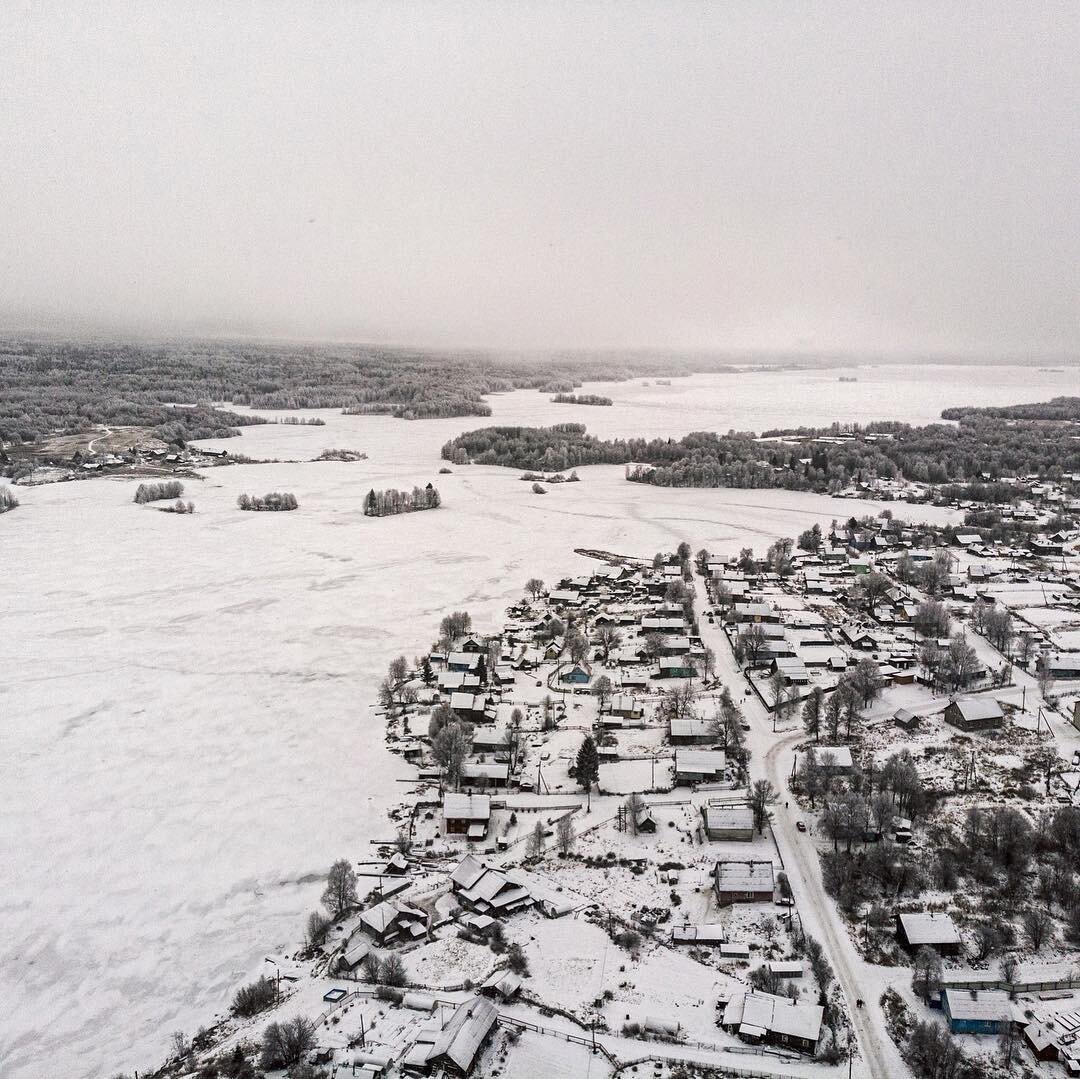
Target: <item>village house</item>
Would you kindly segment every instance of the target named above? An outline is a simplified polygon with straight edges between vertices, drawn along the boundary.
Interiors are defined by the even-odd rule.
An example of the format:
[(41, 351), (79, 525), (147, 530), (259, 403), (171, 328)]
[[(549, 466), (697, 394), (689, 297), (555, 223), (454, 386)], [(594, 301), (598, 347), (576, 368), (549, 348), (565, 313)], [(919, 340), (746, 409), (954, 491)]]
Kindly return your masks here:
[(752, 841), (754, 832), (753, 812), (749, 805), (710, 805), (702, 806), (703, 826), (707, 839), (717, 841)]
[(767, 965), (769, 972), (779, 979), (786, 979), (801, 978), (804, 974), (804, 967), (802, 962), (791, 960), (786, 961), (770, 961)]
[(462, 766), (461, 773), (461, 780), (463, 785), (472, 788), (507, 788), (510, 783), (509, 763), (465, 761)]
[(933, 913), (903, 913), (896, 916), (897, 942), (909, 952), (914, 953), (922, 947), (930, 947), (943, 957), (961, 955), (963, 948), (960, 933), (951, 916), (946, 913), (937, 912)]
[[(815, 746), (815, 762), (823, 774), (831, 776), (850, 774), (854, 767), (854, 763), (850, 747), (845, 746)], [(800, 767), (803, 762), (799, 760)]]
[(414, 1074), (428, 1075), (439, 1073), (456, 1077), (466, 1077), (471, 1074), (498, 1021), (498, 1007), (493, 1001), (478, 995), (471, 1000), (458, 1005), (450, 1018), (440, 1029), (423, 1031), (403, 1061), (403, 1069)]
[(480, 840), (486, 837), (490, 823), (491, 816), (490, 797), (482, 794), (446, 793), (443, 800), (444, 834), (449, 835), (465, 835), (470, 840)]
[(527, 888), (511, 879), (501, 871), (487, 867), (473, 856), (468, 854), (458, 865), (450, 877), (451, 890), (461, 905), (475, 913), (497, 916), (507, 915), (531, 903), (532, 898)]
[(770, 670), (771, 673), (781, 675), (786, 685), (805, 685), (809, 683), (809, 673), (803, 661), (797, 658), (786, 658), (778, 657), (773, 660)]
[(675, 785), (687, 785), (718, 782), (723, 776), (726, 766), (726, 753), (722, 750), (677, 750), (675, 756)]
[(772, 902), (774, 895), (774, 869), (772, 861), (718, 861), (714, 871), (714, 887), (719, 905), (723, 907), (734, 903), (755, 902)]
[(478, 724), (493, 721), (495, 717), (493, 713), (489, 711), (486, 696), (482, 693), (474, 693), (462, 690), (454, 692), (450, 695), (449, 705), (459, 718)]
[(371, 953), (371, 943), (365, 938), (364, 930), (351, 936), (337, 957), (335, 966), (338, 971), (347, 972), (355, 971), (363, 962), (366, 957)]
[(480, 680), (477, 675), (465, 672), (447, 670), (439, 673), (437, 684), (440, 690), (444, 692), (451, 692), (476, 690), (480, 688)]
[(474, 730), (472, 744), (473, 752), (477, 754), (503, 754), (508, 750), (506, 741), (508, 732), (506, 727), (482, 727)]
[(398, 900), (386, 900), (360, 912), (360, 924), (363, 931), (369, 935), (379, 947), (384, 947), (402, 940), (414, 940), (426, 935), (427, 916), (423, 911), (413, 908)]
[(672, 944), (705, 945), (713, 946), (723, 944), (726, 940), (726, 927), (720, 923), (707, 923), (709, 924), (674, 926), (672, 930)]
[(582, 601), (579, 591), (568, 589), (561, 590), (555, 590), (549, 593), (548, 600), (553, 607), (575, 607), (580, 605)]
[(941, 991), (942, 1010), (953, 1033), (984, 1035), (998, 1035), (1005, 1025), (1012, 1022), (1013, 1004), (1007, 992), (1000, 990), (983, 990), (946, 988)]
[(559, 679), (562, 683), (577, 685), (587, 685), (591, 678), (591, 673), (587, 665), (581, 664), (572, 664), (560, 672)]
[(699, 744), (711, 742), (716, 740), (716, 736), (712, 729), (711, 721), (700, 717), (681, 718), (673, 718), (669, 719), (669, 740), (674, 745)]
[(452, 651), (447, 658), (447, 667), (449, 671), (473, 673), (477, 673), (481, 665), (482, 653), (463, 651)]
[(726, 1005), (721, 1025), (726, 1030), (753, 1044), (764, 1043), (786, 1047), (810, 1054), (815, 1052), (820, 1035), (824, 1012), (821, 1006), (795, 1002), (785, 997), (754, 991), (734, 996)]
[(1048, 660), (1047, 665), (1050, 677), (1055, 680), (1080, 679), (1080, 653), (1071, 653), (1067, 654), (1059, 653)]
[(687, 627), (681, 615), (675, 616), (653, 616), (643, 616), (640, 623), (640, 633), (644, 635), (654, 633), (677, 635), (685, 634)]
[(638, 720), (642, 718), (644, 713), (642, 705), (632, 694), (617, 693), (607, 703), (605, 710), (608, 714), (625, 719)]
[(515, 996), (520, 990), (522, 983), (521, 977), (511, 971), (496, 968), (479, 987), (479, 992), (483, 995), (501, 1002), (508, 1000)]
[(975, 732), (1002, 728), (1004, 722), (1004, 712), (996, 700), (983, 697), (959, 698), (949, 703), (944, 709), (943, 716), (945, 722), (965, 732)]
[(1037, 1061), (1050, 1062), (1058, 1060), (1060, 1053), (1057, 1041), (1060, 1034), (1040, 1023), (1032, 1022), (1025, 1026), (1023, 1032), (1024, 1041)]
[(766, 603), (735, 603), (732, 609), (730, 619), (739, 624), (780, 623), (780, 613)]
[(658, 667), (658, 678), (691, 678), (696, 677), (698, 672), (693, 659), (688, 656), (662, 656), (657, 659)]

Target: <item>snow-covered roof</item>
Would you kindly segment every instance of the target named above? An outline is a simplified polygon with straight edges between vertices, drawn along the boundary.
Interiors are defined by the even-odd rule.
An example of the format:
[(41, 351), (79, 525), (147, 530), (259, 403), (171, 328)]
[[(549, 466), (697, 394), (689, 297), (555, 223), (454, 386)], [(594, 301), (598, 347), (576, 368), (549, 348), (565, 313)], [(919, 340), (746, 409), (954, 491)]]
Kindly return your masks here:
[(462, 764), (461, 773), (463, 779), (498, 779), (507, 780), (509, 776), (509, 763), (494, 763), (466, 762)]
[(716, 872), (717, 887), (719, 891), (742, 892), (762, 892), (771, 890), (774, 886), (774, 870), (772, 862), (764, 861), (722, 861), (717, 863)]
[(968, 722), (977, 722), (990, 719), (1001, 718), (1003, 714), (1002, 708), (993, 698), (978, 697), (961, 698), (953, 702), (959, 711), (963, 719)]
[(961, 944), (961, 937), (951, 915), (938, 911), (937, 913), (908, 913), (899, 915), (899, 919), (908, 942), (913, 946), (951, 944)]
[(1013, 1005), (1008, 993), (1001, 990), (981, 990), (946, 988), (941, 991), (948, 1014), (953, 1020), (970, 1021), (1000, 1021), (1012, 1017)]
[(818, 765), (823, 766), (828, 763), (825, 759), (827, 755), (832, 757), (830, 767), (834, 769), (844, 770), (853, 768), (853, 760), (850, 748), (845, 746), (826, 746), (822, 747), (815, 747), (815, 758)]
[(481, 658), (481, 653), (477, 652), (453, 651), (449, 653), (447, 661), (449, 665), (458, 665), (465, 666), (471, 670), (478, 666)]
[(444, 795), (443, 805), (444, 817), (448, 819), (482, 821), (490, 820), (490, 798), (486, 795), (473, 795), (457, 793), (448, 793)]
[(753, 811), (748, 805), (706, 805), (702, 809), (706, 829), (709, 833), (716, 831), (744, 831), (753, 828)]
[(750, 992), (744, 995), (733, 997), (726, 1007), (724, 1014), (724, 1025), (752, 1026), (767, 1031), (816, 1042), (819, 1036), (823, 1015), (823, 1007), (816, 1005), (797, 1003), (786, 998), (767, 993)]
[(726, 938), (726, 927), (721, 923), (706, 923), (708, 924), (676, 926), (672, 927), (672, 937), (673, 943), (693, 943), (716, 944), (723, 943)]
[(360, 918), (362, 923), (377, 933), (382, 933), (400, 917), (412, 919), (425, 919), (425, 915), (420, 911), (398, 902), (388, 900), (361, 912)]
[(430, 1059), (445, 1057), (463, 1073), (468, 1073), (482, 1044), (498, 1018), (498, 1010), (493, 1002), (477, 995), (472, 1001), (459, 1005), (454, 1014), (435, 1040)]
[(722, 750), (679, 750), (676, 759), (676, 771), (680, 773), (715, 774), (723, 771), (726, 765), (726, 753)]
[(709, 721), (703, 718), (695, 717), (693, 718), (674, 719), (669, 720), (669, 732), (671, 737), (702, 737), (709, 734)]

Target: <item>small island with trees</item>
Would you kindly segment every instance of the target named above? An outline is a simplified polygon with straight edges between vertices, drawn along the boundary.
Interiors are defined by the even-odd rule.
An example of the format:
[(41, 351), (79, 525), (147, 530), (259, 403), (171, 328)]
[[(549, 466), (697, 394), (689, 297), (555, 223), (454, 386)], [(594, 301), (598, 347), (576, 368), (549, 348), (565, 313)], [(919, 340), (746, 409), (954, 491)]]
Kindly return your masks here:
[(380, 491), (370, 490), (364, 501), (364, 515), (369, 516), (381, 517), (438, 508), (442, 503), (438, 490), (429, 482), (424, 488), (414, 487), (411, 492), (393, 489), (388, 489)]
[(178, 499), (182, 496), (184, 489), (183, 484), (178, 481), (167, 481), (152, 483), (141, 483), (136, 490), (133, 501), (138, 504), (143, 504), (167, 499), (172, 500)]
[(601, 395), (589, 394), (558, 393), (551, 399), (555, 403), (562, 403), (593, 406), (611, 406), (613, 403), (612, 399)]
[(13, 510), (19, 506), (19, 502), (9, 487), (7, 485), (0, 487), (0, 513), (4, 513)]
[(288, 511), (298, 509), (298, 501), (293, 493), (272, 492), (262, 496), (251, 496), (245, 493), (240, 495), (237, 500), (238, 509), (249, 511)]

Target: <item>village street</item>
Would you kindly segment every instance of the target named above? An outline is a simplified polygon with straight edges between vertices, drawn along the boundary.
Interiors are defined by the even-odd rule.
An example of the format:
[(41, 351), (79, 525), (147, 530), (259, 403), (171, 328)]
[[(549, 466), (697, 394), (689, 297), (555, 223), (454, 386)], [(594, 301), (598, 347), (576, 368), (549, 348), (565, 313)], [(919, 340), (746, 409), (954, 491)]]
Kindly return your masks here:
[[(729, 687), (750, 725), (746, 743), (752, 752), (750, 768), (751, 779), (767, 778), (776, 790), (776, 802), (771, 812), (772, 832), (792, 889), (804, 929), (823, 944), (845, 997), (859, 1045), (859, 1057), (853, 1062), (852, 1073), (870, 1078), (910, 1074), (888, 1032), (877, 1000), (887, 982), (882, 969), (870, 966), (857, 954), (835, 904), (824, 890), (819, 862), (811, 836), (797, 831), (798, 805), (788, 808), (787, 778), (791, 771), (794, 747), (804, 736), (801, 726), (774, 734), (772, 716), (756, 695), (744, 696), (746, 682), (721, 627), (705, 617), (710, 605), (702, 587), (695, 601), (702, 642), (716, 655), (716, 676)], [(857, 999), (864, 999), (863, 1009), (856, 1008)], [(899, 968), (901, 978), (907, 970)]]

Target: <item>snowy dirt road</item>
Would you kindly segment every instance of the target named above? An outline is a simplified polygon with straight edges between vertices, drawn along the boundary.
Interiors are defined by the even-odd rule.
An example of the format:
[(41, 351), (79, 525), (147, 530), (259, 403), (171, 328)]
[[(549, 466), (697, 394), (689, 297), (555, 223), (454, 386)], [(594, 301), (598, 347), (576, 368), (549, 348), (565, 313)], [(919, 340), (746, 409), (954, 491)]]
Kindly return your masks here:
[[(805, 737), (801, 727), (774, 735), (772, 716), (756, 696), (744, 697), (745, 679), (719, 626), (704, 617), (709, 605), (700, 581), (696, 604), (702, 640), (716, 655), (716, 675), (730, 688), (750, 725), (746, 743), (752, 752), (751, 779), (766, 778), (778, 794), (772, 813), (772, 832), (792, 888), (804, 929), (822, 942), (844, 994), (858, 1042), (859, 1054), (852, 1064), (852, 1074), (874, 1079), (908, 1076), (910, 1072), (888, 1034), (878, 1000), (888, 979), (877, 969), (864, 962), (855, 950), (835, 905), (824, 889), (820, 866), (812, 837), (797, 831), (798, 805), (788, 808), (787, 778), (791, 769), (794, 747)], [(859, 998), (865, 1001), (863, 1009), (855, 1007)]]

